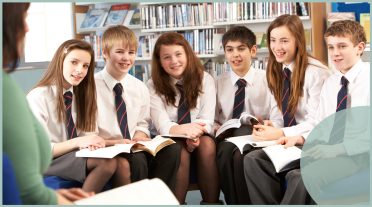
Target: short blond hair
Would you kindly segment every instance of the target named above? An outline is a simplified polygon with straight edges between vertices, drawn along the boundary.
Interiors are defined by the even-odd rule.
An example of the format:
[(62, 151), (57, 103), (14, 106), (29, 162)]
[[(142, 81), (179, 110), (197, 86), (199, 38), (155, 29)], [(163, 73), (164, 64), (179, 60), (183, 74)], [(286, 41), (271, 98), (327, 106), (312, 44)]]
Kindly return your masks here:
[(117, 25), (115, 26), (110, 27), (103, 33), (102, 38), (102, 49), (105, 51), (109, 52), (114, 46), (114, 45), (121, 44), (126, 45), (131, 49), (135, 49), (133, 50), (137, 51), (138, 45), (137, 37), (135, 35), (133, 31), (126, 27), (122, 25)]
[(334, 22), (333, 22), (329, 28), (326, 31), (324, 35), (324, 39), (330, 36), (334, 36), (345, 37), (350, 36), (351, 41), (354, 45), (354, 46), (362, 42), (366, 43), (366, 35), (364, 29), (358, 22), (351, 20), (342, 20)]

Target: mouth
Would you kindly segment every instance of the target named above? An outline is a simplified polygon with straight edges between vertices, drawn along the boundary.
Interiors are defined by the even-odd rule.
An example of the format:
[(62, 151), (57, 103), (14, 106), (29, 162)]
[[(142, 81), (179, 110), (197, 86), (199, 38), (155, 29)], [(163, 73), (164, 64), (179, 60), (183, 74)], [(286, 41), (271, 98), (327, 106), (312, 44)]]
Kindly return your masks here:
[(130, 67), (130, 64), (126, 63), (119, 63), (120, 68), (121, 67), (125, 67), (124, 68)]
[(242, 60), (233, 60), (232, 63), (234, 65), (240, 65), (242, 62)]
[(72, 78), (76, 80), (77, 80), (77, 81), (82, 79), (82, 77), (78, 75), (71, 75)]
[(339, 63), (343, 60), (341, 59), (334, 59), (333, 62), (338, 63)]
[(283, 58), (285, 56), (286, 52), (275, 52), (275, 56), (278, 58)]

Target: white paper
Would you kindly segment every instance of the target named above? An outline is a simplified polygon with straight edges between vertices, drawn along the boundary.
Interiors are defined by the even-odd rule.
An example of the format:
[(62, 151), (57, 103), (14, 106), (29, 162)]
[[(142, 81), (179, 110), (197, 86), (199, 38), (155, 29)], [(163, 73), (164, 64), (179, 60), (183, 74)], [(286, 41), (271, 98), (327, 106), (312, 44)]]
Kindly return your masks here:
[(294, 146), (285, 149), (283, 145), (275, 145), (263, 148), (263, 149), (271, 160), (276, 170), (276, 172), (280, 172), (281, 169), (289, 163), (295, 160), (300, 159), (302, 150)]

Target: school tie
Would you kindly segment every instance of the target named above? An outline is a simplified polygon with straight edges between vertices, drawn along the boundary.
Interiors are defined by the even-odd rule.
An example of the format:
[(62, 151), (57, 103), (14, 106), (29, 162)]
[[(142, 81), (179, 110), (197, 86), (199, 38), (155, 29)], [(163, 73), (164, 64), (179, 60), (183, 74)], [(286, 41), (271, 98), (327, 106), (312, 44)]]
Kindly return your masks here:
[(242, 113), (244, 108), (245, 92), (245, 88), (247, 84), (246, 80), (244, 79), (238, 79), (236, 83), (236, 84), (238, 87), (238, 88), (235, 93), (234, 103), (233, 112), (233, 118), (235, 119), (240, 117), (241, 113)]
[(188, 105), (187, 101), (185, 98), (184, 90), (183, 89), (183, 85), (182, 85), (179, 83), (177, 83), (176, 86), (180, 93), (180, 98), (178, 106), (177, 115), (178, 113), (178, 118), (177, 123), (179, 124), (183, 124), (190, 123), (191, 121), (190, 111)]
[(122, 135), (124, 139), (129, 139), (131, 138), (130, 135), (128, 128), (127, 114), (126, 105), (122, 97), (123, 88), (121, 84), (122, 83), (117, 83), (114, 88), (115, 96), (115, 101), (117, 116), (118, 122), (120, 129)]
[(68, 91), (64, 93), (64, 100), (66, 115), (66, 127), (68, 139), (71, 139), (77, 137), (76, 129), (72, 116), (72, 101), (73, 95), (71, 91)]
[(297, 124), (294, 116), (289, 114), (288, 109), (288, 103), (290, 95), (291, 77), (291, 71), (287, 68), (286, 67), (283, 71), (284, 82), (283, 86), (282, 95), (282, 109), (283, 115), (284, 127), (289, 127)]
[(347, 103), (348, 81), (343, 75), (341, 78), (340, 84), (342, 85), (338, 93), (337, 100), (337, 104), (335, 117), (333, 127), (330, 135), (329, 144), (335, 144), (339, 143), (343, 140), (345, 129), (346, 116), (346, 112), (345, 111), (341, 112), (339, 111), (346, 109), (347, 107)]

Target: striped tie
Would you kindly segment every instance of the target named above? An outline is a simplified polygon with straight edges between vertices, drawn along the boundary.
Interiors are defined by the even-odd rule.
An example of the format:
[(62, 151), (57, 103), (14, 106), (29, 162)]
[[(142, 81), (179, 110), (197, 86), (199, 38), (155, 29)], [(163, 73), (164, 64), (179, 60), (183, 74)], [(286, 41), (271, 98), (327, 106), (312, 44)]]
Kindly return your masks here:
[(287, 68), (286, 67), (283, 71), (283, 76), (284, 78), (283, 82), (284, 82), (283, 86), (282, 95), (282, 112), (284, 112), (283, 115), (284, 127), (289, 127), (297, 124), (294, 116), (289, 114), (288, 111), (288, 104), (290, 95), (291, 77), (291, 71)]
[(77, 137), (76, 128), (73, 120), (71, 110), (72, 112), (72, 101), (73, 95), (71, 91), (68, 91), (64, 93), (64, 99), (66, 115), (66, 127), (68, 139), (71, 139)]
[(118, 123), (121, 131), (121, 133), (124, 139), (129, 139), (131, 138), (130, 135), (128, 128), (127, 114), (126, 105), (122, 97), (123, 88), (121, 84), (119, 83), (117, 83), (114, 88), (115, 96), (115, 102), (117, 114)]
[(179, 83), (177, 83), (176, 86), (180, 93), (180, 98), (178, 106), (178, 112), (177, 110), (178, 118), (177, 123), (179, 124), (183, 124), (190, 123), (191, 121), (190, 111), (188, 105), (187, 101), (185, 98), (184, 89), (183, 91), (183, 86)]
[(347, 108), (347, 103), (348, 97), (347, 99), (348, 85), (348, 81), (343, 75), (341, 78), (340, 84), (342, 85), (338, 93), (337, 100), (337, 104), (335, 118), (332, 130), (330, 135), (329, 144), (335, 144), (339, 143), (343, 140), (345, 129), (346, 116), (346, 112), (341, 110), (343, 110)]
[(242, 79), (238, 79), (240, 80), (237, 80), (236, 84), (238, 87), (238, 88), (235, 93), (234, 103), (233, 114), (233, 118), (235, 119), (240, 117), (241, 113), (242, 113), (244, 108), (245, 92), (245, 88), (247, 84), (246, 80)]

